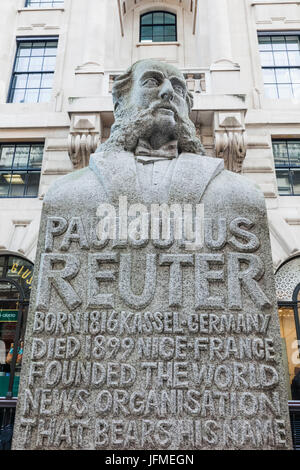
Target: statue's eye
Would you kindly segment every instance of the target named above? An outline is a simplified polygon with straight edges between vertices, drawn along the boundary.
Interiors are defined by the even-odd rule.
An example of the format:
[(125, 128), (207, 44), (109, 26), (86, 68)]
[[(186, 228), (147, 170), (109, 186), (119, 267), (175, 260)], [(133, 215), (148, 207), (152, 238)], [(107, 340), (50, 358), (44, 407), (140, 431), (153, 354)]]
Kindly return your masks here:
[(159, 85), (158, 80), (157, 80), (154, 78), (148, 78), (150, 79), (146, 79), (143, 83), (143, 85), (150, 86), (157, 86)]
[(174, 88), (175, 92), (183, 97), (184, 97), (185, 93), (183, 88), (179, 85), (175, 85)]

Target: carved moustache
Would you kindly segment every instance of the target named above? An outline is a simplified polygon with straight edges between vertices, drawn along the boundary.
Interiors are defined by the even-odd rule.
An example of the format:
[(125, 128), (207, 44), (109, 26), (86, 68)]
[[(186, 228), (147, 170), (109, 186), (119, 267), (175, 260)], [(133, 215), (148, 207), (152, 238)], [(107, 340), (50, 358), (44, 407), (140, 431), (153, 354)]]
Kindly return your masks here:
[(159, 109), (169, 109), (173, 112), (176, 119), (176, 120), (180, 118), (176, 107), (170, 102), (160, 101), (160, 100), (152, 103), (147, 110), (149, 112), (150, 110), (151, 114), (154, 114)]

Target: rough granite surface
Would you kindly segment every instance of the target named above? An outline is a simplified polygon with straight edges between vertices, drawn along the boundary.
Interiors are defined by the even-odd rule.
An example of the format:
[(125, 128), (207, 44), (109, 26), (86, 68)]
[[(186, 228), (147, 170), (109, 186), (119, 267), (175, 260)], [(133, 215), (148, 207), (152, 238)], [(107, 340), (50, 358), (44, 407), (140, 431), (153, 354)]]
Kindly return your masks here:
[[(285, 378), (281, 359), (281, 342), (267, 219), (263, 193), (247, 178), (225, 170), (222, 160), (205, 156), (198, 150), (178, 146), (178, 157), (142, 164), (135, 157), (136, 142), (129, 149), (118, 137), (114, 143), (109, 142), (91, 157), (89, 167), (61, 178), (51, 187), (44, 201), (34, 279), (29, 311), (13, 443), (13, 449), (133, 449), (214, 449), (292, 449)], [(97, 231), (100, 218), (99, 207), (114, 208), (120, 225), (119, 211), (120, 195), (126, 202), (130, 221), (134, 221), (133, 213), (151, 214), (151, 204), (202, 207), (203, 240), (196, 248), (179, 240), (158, 240), (144, 233), (121, 240), (100, 241)], [(150, 87), (162, 100), (184, 106), (176, 96), (177, 86), (172, 76), (180, 73), (169, 66), (146, 61), (142, 63), (143, 72), (154, 69), (162, 74), (161, 82), (132, 80), (131, 86)], [(168, 133), (172, 113), (161, 111), (162, 126), (140, 136), (147, 139), (154, 150), (179, 137), (177, 130)], [(168, 86), (174, 90), (166, 97), (161, 90)], [(165, 142), (159, 134), (161, 128), (168, 137)], [(113, 95), (117, 103), (124, 94)], [(148, 178), (155, 183), (142, 186)]]

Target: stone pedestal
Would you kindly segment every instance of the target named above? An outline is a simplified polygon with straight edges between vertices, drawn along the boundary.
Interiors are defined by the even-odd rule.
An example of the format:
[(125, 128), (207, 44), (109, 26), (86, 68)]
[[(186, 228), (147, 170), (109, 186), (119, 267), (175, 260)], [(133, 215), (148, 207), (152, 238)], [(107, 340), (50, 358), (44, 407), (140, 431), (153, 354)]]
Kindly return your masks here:
[[(110, 155), (95, 154), (91, 158), (90, 167), (63, 178), (51, 189), (45, 199), (34, 284), (28, 321), (24, 359), (14, 437), (14, 449), (280, 449), (291, 447), (286, 387), (281, 360), (281, 345), (264, 197), (245, 177), (223, 170), (223, 160), (183, 153), (173, 163), (173, 175), (168, 187), (168, 198), (163, 201), (163, 187), (152, 200), (168, 203), (160, 209), (172, 208), (170, 237), (164, 238), (159, 230), (157, 206), (149, 204), (139, 191), (134, 155), (124, 152)], [(194, 210), (194, 233), (189, 224)], [(110, 232), (104, 229), (110, 223)]]
[[(22, 374), (13, 443), (13, 449), (144, 449), (148, 450), (221, 449), (288, 449), (292, 447), (289, 425), (288, 398), (282, 363), (281, 341), (265, 202), (262, 192), (248, 178), (224, 169), (224, 159), (206, 157), (189, 116), (193, 104), (182, 74), (172, 66), (151, 60), (137, 63), (115, 80), (112, 91), (115, 113), (115, 122), (109, 139), (90, 157), (89, 166), (57, 180), (45, 196), (25, 343)], [(230, 150), (226, 163), (232, 162), (233, 155), (240, 147), (224, 141), (223, 133), (242, 131), (243, 122), (241, 114), (220, 114), (216, 122), (220, 154)], [(73, 123), (76, 130), (97, 128), (91, 116), (82, 116)]]

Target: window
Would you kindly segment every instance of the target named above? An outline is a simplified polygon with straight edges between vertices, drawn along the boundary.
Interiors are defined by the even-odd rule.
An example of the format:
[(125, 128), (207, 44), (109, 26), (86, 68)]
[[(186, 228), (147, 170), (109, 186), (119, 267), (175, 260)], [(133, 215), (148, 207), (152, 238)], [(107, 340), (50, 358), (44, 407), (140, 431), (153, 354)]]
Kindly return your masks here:
[(275, 274), (276, 289), (279, 307), (280, 330), (283, 341), (282, 359), (288, 373), (287, 381), (290, 388), (289, 395), (291, 400), (300, 400), (300, 355), (299, 355), (300, 341), (300, 258), (296, 257), (283, 264)]
[(168, 12), (159, 11), (155, 12), (147, 13), (141, 16), (140, 21), (140, 42), (168, 42), (177, 41), (177, 36), (176, 15)]
[(280, 195), (300, 195), (300, 140), (273, 140), (273, 149), (278, 187), (278, 191)]
[[(0, 257), (0, 398), (8, 397), (6, 398), (17, 397), (21, 368), (27, 315), (30, 296), (33, 271), (33, 265), (30, 261), (18, 256), (5, 255)], [(12, 361), (13, 344), (18, 344), (16, 363)], [(11, 382), (11, 375), (13, 378)]]
[(41, 40), (33, 40), (27, 39), (18, 41), (18, 45), (8, 102), (13, 103), (32, 103), (49, 102), (51, 98), (51, 93), (55, 68), (58, 39), (48, 38)]
[(268, 34), (259, 34), (259, 43), (261, 62), (264, 81), (265, 93), (268, 98), (274, 99), (281, 98), (285, 99), (296, 98), (300, 99), (300, 34), (276, 34), (278, 35)]
[(64, 3), (64, 0), (26, 0), (25, 5), (25, 7), (32, 7), (41, 8), (54, 7), (58, 6)]
[(18, 144), (0, 144), (0, 197), (4, 198), (25, 197), (37, 197), (38, 193), (44, 145), (40, 143), (22, 143)]

